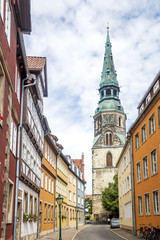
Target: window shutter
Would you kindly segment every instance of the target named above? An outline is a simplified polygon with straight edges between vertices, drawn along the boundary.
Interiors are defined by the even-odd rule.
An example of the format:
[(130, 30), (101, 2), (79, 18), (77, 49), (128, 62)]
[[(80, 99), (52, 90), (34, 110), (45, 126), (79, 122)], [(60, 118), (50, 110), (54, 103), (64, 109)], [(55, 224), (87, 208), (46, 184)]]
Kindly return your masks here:
[(13, 120), (11, 116), (11, 120), (10, 131), (10, 148), (12, 151), (12, 147), (13, 135)]

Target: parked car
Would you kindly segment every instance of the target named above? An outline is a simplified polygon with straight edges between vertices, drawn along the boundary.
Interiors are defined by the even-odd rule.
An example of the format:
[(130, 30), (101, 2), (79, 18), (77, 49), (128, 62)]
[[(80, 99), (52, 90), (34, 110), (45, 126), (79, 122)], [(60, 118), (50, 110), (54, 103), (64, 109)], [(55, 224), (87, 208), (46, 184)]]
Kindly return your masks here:
[(118, 218), (113, 218), (110, 223), (110, 228), (119, 228), (120, 226), (120, 222)]
[(93, 220), (88, 220), (87, 219), (86, 224), (92, 224), (93, 222)]

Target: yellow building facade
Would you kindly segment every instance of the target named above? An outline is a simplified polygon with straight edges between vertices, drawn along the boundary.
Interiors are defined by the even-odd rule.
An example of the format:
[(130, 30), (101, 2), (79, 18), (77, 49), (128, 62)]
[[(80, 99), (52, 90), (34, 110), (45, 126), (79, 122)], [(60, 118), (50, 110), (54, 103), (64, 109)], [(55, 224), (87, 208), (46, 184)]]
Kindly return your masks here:
[[(57, 162), (57, 171), (56, 188), (56, 199), (60, 193), (61, 197), (63, 197), (63, 203), (61, 207), (61, 217), (62, 215), (61, 222), (63, 228), (69, 226), (69, 220), (68, 218), (69, 214), (69, 210), (67, 204), (67, 194), (68, 176), (68, 171), (69, 163), (65, 156), (64, 157), (62, 151), (58, 157)], [(59, 207), (57, 203), (56, 204), (56, 215), (56, 228), (60, 227), (59, 226)]]
[(68, 177), (67, 194), (67, 203), (69, 216), (68, 214), (68, 223), (69, 227), (73, 227), (76, 226), (76, 195), (77, 197), (76, 185), (77, 181), (76, 180), (76, 176), (72, 169), (70, 168), (68, 168)]
[(118, 169), (118, 179), (119, 199), (119, 212), (120, 224), (120, 228), (126, 229), (132, 231), (133, 231), (132, 214), (132, 183), (131, 179), (132, 175), (131, 170), (131, 151), (130, 140), (127, 140), (125, 144), (121, 154), (119, 158), (116, 166)]
[(42, 160), (41, 173), (41, 179), (40, 200), (40, 223), (39, 228), (41, 235), (46, 234), (53, 231), (54, 229), (54, 224), (55, 204), (55, 193), (56, 173), (56, 159), (58, 152), (55, 143), (55, 141), (52, 135), (47, 135), (44, 140), (44, 156)]

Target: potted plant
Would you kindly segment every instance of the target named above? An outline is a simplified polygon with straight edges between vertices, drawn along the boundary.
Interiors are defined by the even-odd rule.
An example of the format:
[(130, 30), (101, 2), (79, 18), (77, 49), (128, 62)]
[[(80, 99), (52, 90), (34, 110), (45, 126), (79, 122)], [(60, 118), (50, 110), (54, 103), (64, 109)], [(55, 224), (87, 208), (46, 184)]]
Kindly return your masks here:
[(24, 213), (23, 216), (23, 221), (26, 222), (28, 221), (29, 215), (26, 213)]

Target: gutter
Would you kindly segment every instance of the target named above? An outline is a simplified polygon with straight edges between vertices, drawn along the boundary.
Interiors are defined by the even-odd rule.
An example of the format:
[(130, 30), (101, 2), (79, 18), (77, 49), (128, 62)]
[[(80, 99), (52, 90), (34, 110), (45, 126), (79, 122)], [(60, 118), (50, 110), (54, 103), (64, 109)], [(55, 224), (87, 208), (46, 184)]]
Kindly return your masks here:
[(14, 221), (13, 238), (13, 240), (16, 240), (16, 236), (17, 220), (17, 212), (18, 200), (18, 196), (19, 180), (19, 176), (20, 160), (20, 151), (21, 137), (22, 124), (23, 116), (23, 111), (24, 89), (25, 87), (29, 87), (36, 84), (36, 79), (37, 78), (33, 77), (34, 81), (33, 83), (30, 83), (26, 85), (24, 85), (25, 81), (29, 79), (29, 75), (27, 74), (26, 78), (22, 79), (21, 92), (21, 101), (20, 118), (20, 122), (18, 127), (18, 131), (17, 148), (17, 157), (16, 174), (16, 178), (15, 195), (15, 204)]

